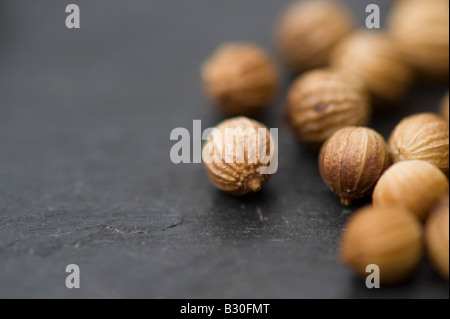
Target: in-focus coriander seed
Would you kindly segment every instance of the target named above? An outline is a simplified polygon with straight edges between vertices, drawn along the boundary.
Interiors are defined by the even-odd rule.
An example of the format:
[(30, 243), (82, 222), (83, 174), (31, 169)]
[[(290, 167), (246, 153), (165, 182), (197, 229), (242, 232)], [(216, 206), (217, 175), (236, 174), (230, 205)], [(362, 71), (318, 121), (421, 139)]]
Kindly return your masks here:
[(258, 192), (268, 180), (272, 174), (264, 174), (263, 169), (267, 169), (273, 162), (277, 160), (275, 143), (268, 128), (262, 124), (258, 122), (245, 117), (237, 117), (225, 121), (219, 124), (205, 143), (203, 149), (203, 157), (205, 164), (206, 170), (211, 181), (216, 187), (231, 194), (239, 196), (254, 192)]
[(383, 137), (373, 130), (368, 128), (358, 127), (349, 127), (337, 131), (322, 147), (319, 158), (319, 167), (321, 175), (324, 181), (328, 186), (340, 199), (343, 205), (349, 206), (353, 200), (365, 197), (370, 196), (377, 181), (383, 172), (390, 165), (390, 159), (388, 149)]
[(430, 113), (423, 113), (410, 116), (402, 120), (395, 128), (389, 140), (389, 146), (392, 158), (394, 162), (409, 160), (424, 160), (434, 165), (440, 169), (447, 175), (449, 172), (449, 123), (440, 116)]

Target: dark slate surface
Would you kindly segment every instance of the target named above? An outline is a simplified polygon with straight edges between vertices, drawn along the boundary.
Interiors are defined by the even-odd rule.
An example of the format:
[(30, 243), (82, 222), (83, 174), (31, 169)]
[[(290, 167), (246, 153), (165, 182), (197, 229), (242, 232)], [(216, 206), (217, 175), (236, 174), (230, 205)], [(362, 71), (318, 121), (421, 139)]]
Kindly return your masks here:
[[(282, 121), (282, 96), (274, 108), (258, 118), (271, 127), (280, 127), (280, 165), (278, 173), (261, 193), (242, 199), (228, 197), (211, 186), (201, 165), (173, 165), (169, 159), (171, 129), (178, 127), (192, 127), (192, 119), (202, 119), (204, 128), (212, 126), (222, 119), (202, 96), (199, 83), (199, 67), (204, 58), (222, 41), (241, 39), (254, 41), (273, 51), (270, 34), (275, 17), (287, 1), (209, 1), (204, 0), (100, 1), (76, 0), (82, 9), (81, 30), (74, 31), (65, 29), (65, 1), (1, 0), (0, 9), (0, 297), (58, 297), (219, 298), (392, 298), (448, 298), (448, 288), (425, 260), (416, 277), (400, 287), (370, 291), (335, 259), (338, 240), (346, 220), (354, 209), (343, 209), (321, 181), (314, 156), (296, 143)], [(373, 125), (386, 135), (403, 115), (419, 111), (434, 111), (446, 88), (435, 85), (415, 87), (410, 98), (388, 118), (377, 118)], [(65, 266), (74, 263), (81, 268), (81, 290), (65, 289)], [(349, 0), (363, 22), (365, 5), (373, 1)], [(385, 12), (387, 1), (378, 1)]]

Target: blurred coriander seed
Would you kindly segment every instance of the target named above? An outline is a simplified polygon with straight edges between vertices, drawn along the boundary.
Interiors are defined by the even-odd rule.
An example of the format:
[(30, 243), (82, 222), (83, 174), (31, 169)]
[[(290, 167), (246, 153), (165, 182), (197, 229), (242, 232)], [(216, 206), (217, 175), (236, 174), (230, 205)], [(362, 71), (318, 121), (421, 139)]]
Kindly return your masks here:
[(422, 75), (428, 78), (448, 80), (449, 70), (449, 0), (402, 0), (395, 3), (394, 8), (391, 14), (389, 24), (390, 33), (406, 60)]
[(346, 226), (341, 240), (340, 257), (341, 260), (363, 278), (367, 278), (366, 267), (375, 263), (380, 269), (380, 280), (382, 284), (393, 284), (401, 282), (409, 278), (414, 272), (418, 266), (423, 255), (423, 236), (422, 227), (418, 221), (407, 212), (399, 209), (366, 207), (358, 211), (351, 217)]
[(413, 72), (396, 48), (394, 43), (387, 34), (376, 32), (364, 31), (360, 31), (352, 34), (342, 41), (333, 52), (332, 65), (341, 71), (355, 76), (363, 82), (374, 100), (377, 107), (380, 108), (386, 104), (393, 104), (403, 98), (413, 78)]
[(340, 197), (341, 203), (346, 206), (349, 206), (353, 200), (365, 197), (371, 195), (377, 181), (383, 172), (390, 165), (390, 159), (387, 146), (382, 136), (373, 130), (368, 128), (358, 127), (349, 127), (337, 131), (322, 147), (319, 158), (319, 167), (321, 175), (324, 181), (335, 194)]
[(426, 225), (425, 237), (428, 254), (436, 269), (445, 279), (449, 280), (449, 199), (448, 195), (444, 197), (432, 211)]
[(311, 69), (323, 67), (328, 65), (330, 56), (334, 48), (345, 36), (351, 32), (355, 24), (354, 19), (347, 9), (336, 2), (324, 0), (310, 0), (308, 1), (298, 1), (293, 3), (282, 15), (276, 27), (276, 41), (281, 57), (292, 73), (296, 74)]
[(287, 115), (289, 124), (299, 140), (314, 147), (320, 146), (323, 142), (339, 129), (349, 126), (364, 126), (368, 124), (371, 114), (371, 107), (367, 96), (361, 83), (348, 76), (334, 70), (322, 69), (308, 72), (297, 79), (292, 85), (289, 90), (287, 100)]
[(276, 96), (279, 85), (279, 75), (275, 64), (269, 56), (259, 47), (251, 43), (237, 42), (224, 44), (218, 48), (214, 54), (203, 64), (202, 71), (203, 86), (206, 94), (210, 99), (214, 103), (227, 115), (252, 115), (271, 104)]
[(448, 195), (449, 189), (449, 183), (447, 177), (435, 166), (425, 161), (413, 160), (411, 161), (404, 161), (396, 163), (386, 170), (377, 183), (373, 193), (373, 205), (380, 208), (384, 207), (401, 209), (409, 212), (421, 221), (425, 221), (430, 211), (443, 196)]

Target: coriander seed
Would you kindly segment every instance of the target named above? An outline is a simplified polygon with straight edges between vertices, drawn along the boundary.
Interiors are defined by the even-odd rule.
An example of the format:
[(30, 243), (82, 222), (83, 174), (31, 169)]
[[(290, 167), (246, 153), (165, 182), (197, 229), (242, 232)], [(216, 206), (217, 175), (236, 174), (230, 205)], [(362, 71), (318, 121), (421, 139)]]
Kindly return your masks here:
[(275, 65), (271, 58), (259, 47), (253, 44), (247, 43), (229, 43), (221, 46), (217, 50), (204, 64), (202, 70), (203, 85), (206, 94), (225, 114), (232, 115), (250, 115), (256, 113), (263, 108), (268, 107), (275, 97), (279, 86), (278, 73)]
[(268, 128), (256, 121), (243, 117), (238, 117), (224, 121), (218, 125), (204, 145), (203, 150), (203, 157), (207, 173), (212, 183), (218, 188), (226, 192), (239, 196), (254, 192), (258, 192), (271, 176), (271, 174), (264, 174), (264, 170), (277, 160), (275, 144)]
[(292, 4), (285, 12), (282, 16), (277, 26), (276, 35), (277, 44), (281, 56), (288, 68), (294, 73), (321, 67), (328, 65), (330, 56), (333, 49), (353, 28), (355, 24), (353, 16), (349, 13), (347, 9), (335, 2), (331, 1), (316, 0), (310, 1), (298, 1)]
[(381, 177), (375, 187), (373, 194), (373, 205), (378, 208), (384, 207), (391, 208), (396, 208), (407, 211), (422, 221), (425, 221), (430, 211), (442, 197), (448, 194), (449, 190), (449, 183), (447, 178), (436, 166), (424, 161), (412, 160), (414, 161), (405, 161), (399, 162), (391, 166)]
[(441, 117), (430, 113), (423, 113), (410, 116), (402, 120), (395, 128), (389, 140), (390, 151), (394, 162), (409, 160), (424, 160), (434, 165), (440, 169), (447, 175), (449, 172), (449, 123)]
[(396, 2), (390, 18), (389, 27), (393, 40), (398, 46), (402, 54), (405, 58), (418, 72), (427, 77), (431, 78), (448, 80), (449, 68), (449, 0), (401, 0)]
[(342, 72), (354, 75), (364, 83), (376, 104), (379, 108), (387, 103), (390, 104), (397, 102), (404, 96), (413, 78), (413, 75), (410, 67), (404, 60), (402, 56), (395, 47), (395, 43), (385, 34), (377, 32), (359, 31), (350, 35), (341, 42), (336, 48), (333, 53), (332, 60), (332, 65), (337, 68)]
[(380, 208), (366, 207), (355, 213), (350, 219), (346, 226), (341, 241), (340, 258), (344, 263), (352, 268), (363, 278), (367, 278), (366, 267), (373, 264), (377, 265), (380, 270), (380, 280), (382, 284), (394, 284), (403, 281), (411, 276), (418, 266), (423, 255), (423, 247), (422, 243), (423, 237), (421, 224), (407, 212), (394, 208)]
[(426, 225), (425, 237), (428, 254), (436, 269), (445, 279), (449, 280), (449, 199), (448, 195), (441, 200), (431, 213)]
[(289, 90), (287, 100), (287, 114), (290, 125), (299, 140), (305, 143), (315, 146), (319, 146), (328, 138), (339, 129), (352, 125), (361, 126), (367, 125), (369, 121), (371, 113), (371, 108), (366, 94), (361, 83), (352, 78), (332, 70), (316, 70), (306, 73), (300, 77), (294, 82)]
[(319, 167), (321, 175), (324, 181), (333, 192), (340, 197), (341, 203), (346, 206), (349, 206), (353, 200), (365, 197), (370, 196), (376, 183), (380, 176), (390, 163), (390, 159), (388, 149), (383, 137), (373, 130), (368, 128), (356, 127), (349, 127), (337, 131), (322, 147), (319, 158)]

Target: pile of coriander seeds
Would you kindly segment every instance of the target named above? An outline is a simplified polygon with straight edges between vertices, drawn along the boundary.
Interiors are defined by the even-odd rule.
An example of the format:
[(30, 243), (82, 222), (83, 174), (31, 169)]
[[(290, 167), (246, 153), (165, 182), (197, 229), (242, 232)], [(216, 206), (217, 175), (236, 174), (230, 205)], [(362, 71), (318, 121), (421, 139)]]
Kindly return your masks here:
[[(374, 112), (382, 112), (386, 116), (405, 96), (414, 81), (447, 82), (449, 73), (449, 0), (396, 0), (389, 17), (388, 29), (382, 30), (357, 29), (354, 17), (340, 2), (329, 0), (305, 0), (292, 3), (281, 16), (276, 25), (276, 44), (281, 61), (291, 73), (297, 76), (286, 93), (286, 115), (294, 136), (312, 152), (318, 152), (318, 168), (325, 183), (338, 197), (342, 205), (349, 206), (355, 200), (372, 197), (372, 205), (355, 212), (344, 229), (340, 247), (340, 259), (363, 277), (367, 277), (366, 266), (376, 265), (380, 268), (382, 284), (399, 283), (411, 277), (426, 254), (439, 273), (448, 280), (449, 276), (449, 100), (448, 93), (434, 113), (412, 114), (397, 124), (388, 141), (368, 126)], [(222, 133), (222, 140), (212, 137), (205, 143), (203, 154), (218, 156), (223, 160), (204, 162), (211, 181), (217, 188), (238, 196), (259, 191), (271, 176), (260, 173), (270, 165), (271, 158), (261, 158), (261, 153), (272, 154), (274, 140), (268, 130), (264, 125), (248, 117), (271, 105), (280, 90), (280, 74), (273, 59), (259, 46), (246, 42), (232, 42), (221, 45), (203, 65), (201, 71), (205, 94), (218, 109), (231, 118), (219, 124), (216, 130)], [(262, 127), (267, 129), (264, 143), (257, 139), (245, 138), (241, 141), (231, 138), (232, 145), (226, 145), (227, 135), (236, 129), (260, 131)], [(239, 148), (245, 155), (243, 162), (231, 153), (232, 163), (225, 161), (227, 150), (239, 152)], [(212, 155), (214, 149), (226, 150)]]

